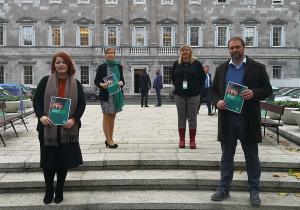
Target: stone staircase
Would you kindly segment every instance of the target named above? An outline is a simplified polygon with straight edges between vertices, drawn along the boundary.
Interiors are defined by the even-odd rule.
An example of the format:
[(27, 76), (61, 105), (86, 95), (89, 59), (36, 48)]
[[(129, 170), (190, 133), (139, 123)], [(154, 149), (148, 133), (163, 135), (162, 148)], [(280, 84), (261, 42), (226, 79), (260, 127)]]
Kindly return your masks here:
[[(159, 153), (155, 159), (123, 159), (127, 155), (118, 154), (118, 158), (109, 160), (102, 160), (88, 161), (82, 166), (68, 173), (65, 190), (65, 200), (60, 204), (43, 205), (42, 201), (44, 188), (43, 176), (38, 167), (38, 162), (25, 162), (0, 163), (0, 209), (29, 209), (33, 210), (44, 209), (223, 209), (253, 209), (249, 203), (249, 195), (247, 191), (247, 175), (244, 169), (244, 161), (237, 161), (230, 199), (222, 202), (211, 202), (210, 197), (217, 185), (219, 177), (219, 161), (203, 159), (196, 159), (197, 153), (193, 154), (190, 160), (163, 159)], [(300, 192), (300, 182), (296, 177), (290, 176), (285, 172), (290, 168), (299, 168), (299, 162), (262, 162), (262, 173), (261, 184), (262, 190), (261, 194), (262, 202), (260, 209), (280, 209), (295, 210), (300, 208), (300, 198), (295, 195)], [(279, 193), (289, 193), (280, 197)]]

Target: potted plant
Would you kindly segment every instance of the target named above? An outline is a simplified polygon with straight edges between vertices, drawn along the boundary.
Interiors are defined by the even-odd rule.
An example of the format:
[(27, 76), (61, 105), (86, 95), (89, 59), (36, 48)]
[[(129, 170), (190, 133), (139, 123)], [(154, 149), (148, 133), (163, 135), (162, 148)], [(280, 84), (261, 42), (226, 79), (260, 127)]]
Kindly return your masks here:
[(294, 113), (293, 115), (292, 111), (299, 109), (300, 106), (298, 102), (296, 101), (283, 101), (285, 102), (281, 102), (285, 107), (284, 113), (282, 117), (282, 122), (285, 124), (293, 125), (297, 125), (297, 123), (294, 117)]
[[(5, 101), (6, 107), (5, 112), (10, 113), (15, 113), (19, 111), (20, 103), (20, 96), (6, 95), (0, 97), (0, 100)], [(31, 97), (26, 96), (22, 96), (23, 103), (24, 105), (24, 109), (28, 108), (32, 106), (32, 102), (30, 98)]]
[(294, 115), (295, 120), (297, 123), (300, 129), (300, 108), (299, 108), (296, 110), (292, 111), (293, 117)]

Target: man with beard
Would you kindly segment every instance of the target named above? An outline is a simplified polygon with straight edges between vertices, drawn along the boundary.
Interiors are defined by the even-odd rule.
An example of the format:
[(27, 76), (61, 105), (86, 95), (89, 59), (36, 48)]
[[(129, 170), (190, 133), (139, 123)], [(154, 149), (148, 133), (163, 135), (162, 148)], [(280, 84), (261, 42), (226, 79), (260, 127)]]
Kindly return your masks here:
[[(221, 201), (229, 197), (229, 192), (234, 170), (233, 164), (236, 146), (237, 146), (237, 139), (239, 139), (243, 150), (246, 162), (246, 167), (248, 178), (248, 188), (250, 195), (250, 201), (251, 205), (260, 205), (261, 201), (259, 196), (261, 171), (258, 153), (258, 145), (262, 140), (260, 121), (260, 108), (259, 101), (264, 99), (272, 94), (272, 88), (264, 65), (251, 59), (244, 55), (245, 43), (243, 39), (239, 37), (233, 37), (228, 42), (228, 48), (231, 59), (217, 67), (212, 88), (213, 102), (219, 110), (218, 115), (218, 139), (221, 143), (222, 154), (221, 163), (221, 176), (217, 191), (210, 197), (214, 201)], [(244, 103), (240, 114), (227, 110), (224, 100), (224, 95), (226, 87), (229, 82), (237, 83), (249, 87), (240, 94), (244, 99)]]

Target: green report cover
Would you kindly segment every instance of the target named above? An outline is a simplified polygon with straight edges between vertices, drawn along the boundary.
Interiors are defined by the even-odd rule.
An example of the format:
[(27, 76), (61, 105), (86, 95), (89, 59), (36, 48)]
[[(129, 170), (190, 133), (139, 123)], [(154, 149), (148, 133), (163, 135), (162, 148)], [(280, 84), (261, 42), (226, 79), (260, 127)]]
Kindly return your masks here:
[(115, 74), (111, 74), (113, 75), (110, 75), (104, 78), (104, 82), (108, 84), (108, 88), (107, 88), (109, 95), (113, 95), (119, 92), (120, 90), (121, 92), (121, 89), (118, 83), (119, 82)]
[(225, 105), (226, 105), (226, 109), (237, 113), (241, 113), (244, 101), (243, 97), (241, 95), (242, 92), (247, 89), (247, 87), (237, 83), (231, 82), (229, 81), (227, 85), (224, 97)]
[(49, 117), (55, 125), (62, 125), (66, 123), (69, 118), (69, 115), (71, 103), (71, 99), (67, 98), (56, 97), (52, 96), (51, 98), (49, 112)]

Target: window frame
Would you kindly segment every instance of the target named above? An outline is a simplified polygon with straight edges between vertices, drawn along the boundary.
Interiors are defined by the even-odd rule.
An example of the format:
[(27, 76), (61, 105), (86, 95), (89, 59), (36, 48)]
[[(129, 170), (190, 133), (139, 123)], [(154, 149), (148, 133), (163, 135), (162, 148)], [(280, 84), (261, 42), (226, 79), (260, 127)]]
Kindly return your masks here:
[[(172, 64), (163, 64), (161, 65), (161, 69), (162, 81), (164, 89), (166, 87), (173, 87), (172, 81), (171, 78)], [(166, 75), (165, 75), (165, 71), (164, 71), (166, 66), (167, 67), (170, 69), (166, 69), (167, 70), (170, 72), (170, 75), (167, 75), (169, 78), (170, 79), (165, 79)], [(170, 83), (165, 83), (166, 80), (170, 81)]]
[[(81, 47), (88, 47), (92, 46), (92, 35), (93, 33), (92, 26), (88, 25), (77, 25), (76, 30), (76, 46)], [(88, 44), (86, 45), (81, 45), (81, 33), (80, 29), (82, 28), (87, 28), (88, 30), (89, 35), (88, 36)]]
[[(145, 26), (133, 26), (132, 35), (132, 46), (135, 47), (147, 47), (148, 45), (147, 27)], [(137, 38), (136, 36), (137, 28), (143, 28), (143, 34), (144, 42), (142, 46), (137, 46), (137, 41), (136, 43)]]
[(90, 4), (90, 0), (77, 0), (77, 4)]
[[(272, 0), (272, 5), (284, 5), (284, 0)], [(280, 1), (281, 2), (276, 2), (276, 1)]]
[(114, 5), (118, 4), (118, 0), (106, 0), (105, 3), (106, 4), (110, 5)]
[[(5, 70), (4, 65), (0, 65), (0, 83), (5, 83)], [(1, 77), (3, 77), (3, 82), (1, 81)], [(1, 75), (2, 74), (4, 75)]]
[(161, 5), (174, 5), (174, 0), (161, 0)]
[(7, 32), (6, 25), (2, 24), (0, 24), (0, 28), (1, 26), (3, 30), (3, 35), (2, 39), (3, 38), (2, 43), (2, 45), (0, 41), (0, 48), (2, 46), (6, 46), (7, 44)]
[[(61, 25), (49, 25), (48, 41), (48, 45), (51, 46), (55, 47), (64, 46), (64, 31), (63, 29), (65, 28)], [(59, 27), (60, 29), (60, 45), (54, 45), (53, 42), (53, 38), (52, 33), (53, 35), (52, 27)]]
[(49, 0), (49, 4), (62, 4), (62, 0)]
[[(244, 25), (246, 26), (243, 26), (242, 31), (242, 36), (245, 41), (245, 47), (258, 47), (258, 33), (257, 26), (248, 25)], [(254, 32), (253, 42), (253, 46), (247, 45), (246, 38), (246, 31), (245, 29), (248, 28), (252, 28), (254, 29), (253, 33)]]
[(202, 1), (201, 3), (201, 0), (189, 0), (189, 5), (201, 5)]
[[(112, 47), (119, 47), (120, 45), (120, 26), (118, 25), (108, 25), (104, 26), (104, 46)], [(109, 33), (108, 29), (110, 28), (116, 28), (116, 44), (115, 46), (113, 45), (109, 45), (108, 42), (108, 31)]]
[[(175, 47), (175, 42), (176, 38), (175, 35), (176, 37), (175, 32), (175, 26), (163, 25), (160, 28), (160, 46), (163, 47)], [(164, 41), (163, 43), (164, 38), (163, 36), (164, 32), (163, 29), (165, 28), (171, 28), (171, 46), (164, 46)]]
[[(227, 44), (229, 40), (230, 36), (230, 27), (227, 25), (217, 25), (215, 28), (215, 47), (223, 47), (227, 47)], [(218, 29), (221, 28), (226, 28), (226, 39), (224, 45), (225, 46), (221, 45), (218, 45), (219, 32)]]
[(21, 3), (33, 3), (33, 0), (21, 0)]
[[(79, 72), (78, 78), (81, 83), (83, 87), (91, 87), (91, 66), (89, 65), (80, 65), (79, 68), (80, 69)], [(87, 69), (82, 69), (83, 67), (87, 67), (88, 75), (87, 74), (88, 78), (88, 84), (86, 84), (82, 83), (82, 70), (86, 70)]]
[[(272, 27), (271, 25), (270, 36), (270, 47), (285, 47), (286, 41), (286, 35), (285, 28), (287, 28), (283, 26), (273, 25)], [(274, 28), (281, 28), (280, 39), (281, 37), (280, 44), (279, 46), (275, 46), (274, 43)]]
[[(32, 65), (23, 65), (22, 74), (22, 83), (24, 84), (33, 85), (34, 83), (34, 69)], [(33, 83), (26, 83), (26, 82), (25, 75), (26, 77), (25, 72), (26, 71), (25, 67), (31, 67), (31, 82)]]
[[(202, 47), (203, 45), (203, 31), (202, 26), (191, 25), (187, 27), (187, 44), (191, 46), (192, 47)], [(198, 45), (196, 46), (192, 45), (191, 42), (191, 28), (196, 28), (200, 29), (198, 31)]]
[[(272, 79), (278, 79), (283, 79), (283, 75), (284, 67), (283, 65), (272, 65)], [(274, 71), (276, 70), (280, 71), (280, 73), (279, 78), (278, 77), (274, 77)]]
[[(26, 47), (35, 46), (35, 27), (32, 25), (27, 25), (23, 24), (25, 25), (20, 25), (19, 32), (19, 46), (24, 46)], [(25, 37), (23, 37), (24, 33), (23, 28), (26, 27), (31, 27), (32, 29), (32, 44), (30, 45), (25, 45), (24, 42), (26, 40), (22, 39)]]
[(143, 2), (137, 2), (137, 0), (134, 0), (133, 3), (135, 5), (146, 5), (146, 0), (139, 0)]
[(256, 5), (257, 3), (257, 1), (255, 0), (244, 0), (244, 5)]
[(217, 0), (217, 4), (226, 4), (230, 1), (228, 0), (222, 0), (224, 1), (226, 2), (220, 2), (221, 0)]

